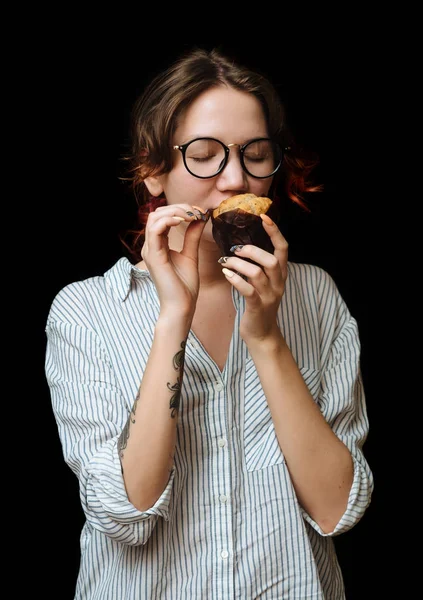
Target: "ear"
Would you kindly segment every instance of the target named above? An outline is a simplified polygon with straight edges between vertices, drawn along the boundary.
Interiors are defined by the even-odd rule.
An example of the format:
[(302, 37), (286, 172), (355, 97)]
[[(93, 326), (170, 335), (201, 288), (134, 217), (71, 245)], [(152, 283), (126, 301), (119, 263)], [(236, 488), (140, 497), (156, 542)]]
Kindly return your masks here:
[(160, 179), (160, 177), (150, 176), (144, 180), (144, 182), (148, 190), (152, 196), (157, 197), (161, 195), (163, 193), (164, 189)]

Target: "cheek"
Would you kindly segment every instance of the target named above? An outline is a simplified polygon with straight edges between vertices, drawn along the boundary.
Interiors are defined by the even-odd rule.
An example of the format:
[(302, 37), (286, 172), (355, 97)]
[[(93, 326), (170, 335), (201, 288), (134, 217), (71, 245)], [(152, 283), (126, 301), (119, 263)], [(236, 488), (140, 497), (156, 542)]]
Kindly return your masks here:
[(213, 186), (212, 180), (202, 180), (194, 177), (188, 173), (186, 169), (182, 165), (182, 170), (179, 165), (170, 172), (164, 185), (164, 191), (168, 204), (176, 204), (183, 203), (194, 204), (204, 197)]

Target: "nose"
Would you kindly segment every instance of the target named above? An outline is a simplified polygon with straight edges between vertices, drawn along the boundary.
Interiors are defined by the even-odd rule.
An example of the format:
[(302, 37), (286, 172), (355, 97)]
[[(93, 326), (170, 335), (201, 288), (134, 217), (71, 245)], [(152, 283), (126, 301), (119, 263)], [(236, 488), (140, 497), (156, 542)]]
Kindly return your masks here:
[(247, 175), (241, 166), (239, 150), (236, 144), (231, 144), (228, 160), (226, 165), (222, 172), (218, 175), (217, 182), (217, 186), (220, 191), (224, 191), (226, 190), (243, 192), (247, 190)]

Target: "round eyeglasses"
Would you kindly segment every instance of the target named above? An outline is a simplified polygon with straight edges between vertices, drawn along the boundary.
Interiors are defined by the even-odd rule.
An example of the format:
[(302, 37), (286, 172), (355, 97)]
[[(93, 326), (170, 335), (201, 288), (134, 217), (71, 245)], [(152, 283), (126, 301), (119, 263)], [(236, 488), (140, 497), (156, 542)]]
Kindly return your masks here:
[(226, 145), (222, 142), (214, 138), (197, 138), (182, 145), (175, 145), (172, 149), (181, 151), (183, 158), (184, 164), (189, 173), (198, 178), (211, 178), (221, 173), (227, 164), (231, 147), (238, 146), (240, 162), (243, 169), (247, 174), (255, 178), (269, 178), (277, 172), (283, 160), (284, 152), (278, 143), (268, 138), (260, 138), (254, 139), (243, 145), (235, 144)]

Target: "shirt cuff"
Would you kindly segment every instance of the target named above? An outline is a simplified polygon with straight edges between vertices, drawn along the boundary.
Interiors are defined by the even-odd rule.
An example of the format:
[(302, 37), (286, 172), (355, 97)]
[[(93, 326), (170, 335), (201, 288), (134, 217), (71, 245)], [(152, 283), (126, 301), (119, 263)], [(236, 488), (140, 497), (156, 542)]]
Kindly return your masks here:
[(155, 517), (160, 517), (169, 521), (169, 511), (175, 473), (174, 467), (171, 471), (168, 482), (163, 492), (154, 505), (144, 511), (140, 511), (129, 501), (123, 478), (121, 464), (117, 448), (117, 437), (112, 443), (112, 439), (92, 460), (89, 467), (89, 477), (93, 494), (98, 513), (98, 502), (101, 506), (103, 511), (114, 521), (124, 524), (134, 523)]
[(370, 499), (372, 490), (372, 478), (367, 471), (365, 467), (353, 456), (354, 472), (353, 482), (350, 491), (346, 509), (334, 529), (330, 532), (324, 532), (320, 527), (310, 516), (304, 509), (301, 509), (303, 517), (320, 535), (332, 537), (348, 531), (354, 527), (361, 519), (370, 503)]

